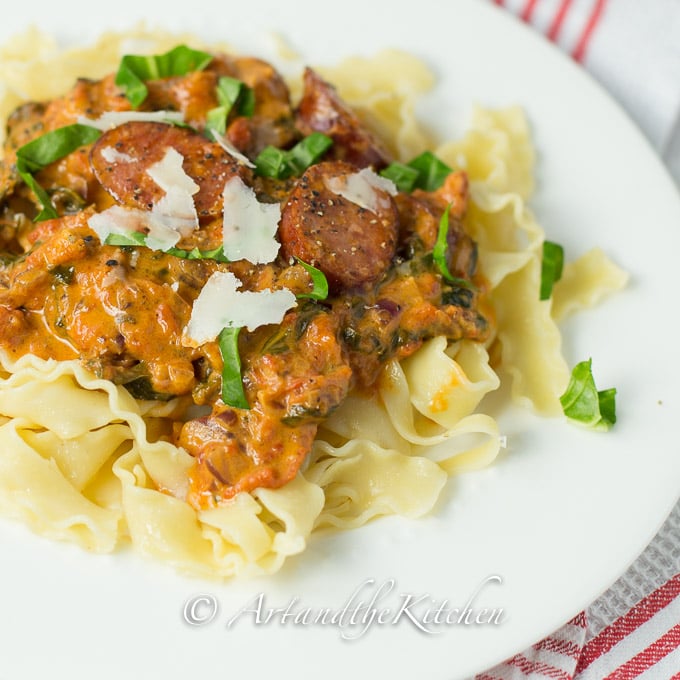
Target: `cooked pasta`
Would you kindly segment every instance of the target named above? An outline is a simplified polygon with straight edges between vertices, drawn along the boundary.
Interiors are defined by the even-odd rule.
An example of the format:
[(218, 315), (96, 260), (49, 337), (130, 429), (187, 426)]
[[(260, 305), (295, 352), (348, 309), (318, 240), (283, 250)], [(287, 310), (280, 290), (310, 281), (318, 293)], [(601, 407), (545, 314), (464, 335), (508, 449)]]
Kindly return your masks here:
[[(538, 300), (543, 231), (526, 205), (533, 188), (534, 153), (523, 112), (516, 108), (499, 111), (477, 110), (463, 139), (436, 148), (437, 157), (468, 174), (471, 200), (463, 221), (465, 231), (476, 241), (493, 331), (484, 339), (462, 338), (452, 343), (440, 334), (425, 340), (411, 356), (394, 357), (383, 363), (373, 391), (354, 389), (320, 424), (310, 451), (294, 478), (279, 487), (262, 486), (235, 494), (224, 502), (191, 504), (189, 476), (196, 459), (173, 436), (173, 422), (188, 411), (182, 395), (166, 401), (135, 399), (125, 387), (95, 375), (74, 358), (41, 358), (28, 351), (18, 358), (5, 349), (0, 356), (0, 512), (19, 519), (46, 537), (76, 542), (90, 551), (107, 552), (128, 541), (144, 554), (198, 575), (224, 577), (247, 573), (274, 573), (289, 556), (302, 552), (314, 531), (328, 526), (350, 530), (386, 513), (418, 518), (432, 510), (449, 475), (491, 464), (499, 452), (501, 439), (496, 420), (484, 413), (483, 398), (501, 383), (489, 356), (500, 356), (502, 371), (511, 377), (513, 397), (546, 414), (560, 413), (559, 397), (569, 378), (556, 322), (570, 312), (596, 303), (604, 294), (624, 286), (626, 276), (597, 249), (568, 266), (550, 301)], [(0, 115), (7, 116), (22, 100), (55, 98), (67, 90), (78, 75), (99, 78), (115, 68), (124, 52), (160, 52), (180, 42), (181, 38), (140, 30), (125, 35), (107, 34), (92, 48), (59, 52), (46, 36), (32, 32), (4, 48), (0, 56), (0, 79), (3, 83)], [(355, 59), (323, 72), (350, 105), (355, 105), (368, 126), (390, 142), (390, 152), (403, 161), (433, 145), (414, 117), (414, 102), (434, 85), (432, 75), (422, 63), (403, 53), (385, 52), (372, 59)]]

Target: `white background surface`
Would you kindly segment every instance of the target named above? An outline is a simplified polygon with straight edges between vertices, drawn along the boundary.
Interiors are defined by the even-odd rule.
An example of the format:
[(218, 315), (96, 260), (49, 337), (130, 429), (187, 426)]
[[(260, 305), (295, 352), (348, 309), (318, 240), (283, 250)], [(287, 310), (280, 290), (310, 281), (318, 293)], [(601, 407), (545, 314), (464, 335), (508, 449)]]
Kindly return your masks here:
[[(629, 289), (600, 308), (569, 322), (565, 329), (565, 352), (570, 365), (591, 355), (599, 387), (617, 386), (619, 423), (606, 435), (589, 433), (559, 421), (537, 419), (516, 410), (504, 409), (500, 422), (510, 447), (492, 468), (452, 480), (433, 516), (415, 523), (391, 517), (354, 532), (318, 539), (275, 578), (224, 584), (190, 580), (132, 554), (89, 556), (70, 546), (51, 544), (8, 522), (0, 522), (3, 579), (0, 588), (0, 678), (7, 680), (52, 676), (111, 678), (257, 677), (338, 679), (348, 677), (431, 678), (453, 680), (483, 669), (538, 640), (579, 612), (616, 579), (650, 540), (676, 500), (680, 479), (677, 433), (679, 367), (675, 358), (677, 325), (672, 316), (680, 235), (680, 206), (675, 189), (643, 139), (625, 117), (584, 74), (535, 35), (486, 4), (469, 0), (437, 2), (383, 6), (350, 0), (341, 6), (299, 1), (292, 5), (272, 1), (235, 4), (204, 2), (178, 6), (119, 1), (103, 21), (92, 4), (69, 2), (15, 5), (0, 27), (2, 40), (33, 22), (56, 33), (65, 43), (82, 41), (106, 28), (123, 28), (144, 17), (164, 27), (194, 30), (206, 38), (225, 39), (250, 54), (263, 51), (268, 30), (281, 33), (313, 63), (332, 62), (351, 53), (373, 54), (380, 46), (400, 47), (423, 57), (436, 71), (440, 83), (422, 111), (441, 136), (459, 136), (474, 101), (488, 105), (523, 104), (530, 117), (539, 154), (538, 191), (533, 206), (551, 239), (562, 243), (571, 258), (598, 244), (632, 274)], [(225, 622), (262, 592), (269, 607), (283, 607), (297, 597), (300, 607), (341, 609), (354, 590), (368, 579), (396, 581), (396, 591), (462, 607), (480, 582), (496, 573), (503, 583), (487, 586), (477, 605), (504, 608), (502, 625), (439, 628), (439, 635), (426, 635), (409, 624), (374, 626), (359, 640), (343, 641), (339, 628), (257, 624), (246, 614), (229, 630)], [(201, 591), (216, 595), (221, 607), (211, 625), (191, 629), (180, 617), (185, 600)], [(385, 606), (394, 606), (400, 600), (393, 594)]]

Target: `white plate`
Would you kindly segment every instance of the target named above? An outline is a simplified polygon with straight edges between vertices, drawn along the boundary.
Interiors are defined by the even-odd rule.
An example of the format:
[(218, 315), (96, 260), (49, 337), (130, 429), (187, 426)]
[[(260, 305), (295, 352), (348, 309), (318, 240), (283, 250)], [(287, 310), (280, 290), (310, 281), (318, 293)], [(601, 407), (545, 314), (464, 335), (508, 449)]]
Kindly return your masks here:
[[(134, 555), (89, 556), (70, 546), (52, 544), (7, 521), (0, 524), (3, 578), (0, 588), (0, 677), (16, 680), (50, 675), (99, 678), (273, 677), (337, 679), (380, 676), (394, 680), (421, 677), (451, 680), (480, 671), (537, 641), (575, 615), (616, 579), (653, 536), (676, 500), (680, 482), (677, 430), (679, 368), (674, 321), (677, 260), (680, 249), (680, 206), (676, 190), (642, 137), (611, 100), (578, 69), (535, 35), (491, 6), (474, 0), (381, 4), (355, 0), (329, 4), (307, 1), (167, 3), (116, 0), (102, 20), (96, 3), (15, 3), (0, 25), (2, 40), (34, 21), (70, 42), (144, 18), (168, 28), (195, 30), (207, 38), (223, 38), (251, 53), (262, 52), (268, 29), (282, 33), (313, 63), (330, 62), (355, 53), (371, 54), (381, 46), (397, 46), (425, 58), (441, 79), (424, 110), (442, 136), (460, 136), (472, 103), (525, 105), (539, 150), (538, 191), (533, 206), (552, 239), (563, 243), (571, 257), (599, 244), (633, 275), (629, 289), (602, 307), (567, 324), (565, 350), (570, 363), (592, 356), (598, 384), (618, 387), (618, 425), (608, 434), (593, 434), (554, 420), (540, 420), (514, 410), (504, 412), (500, 422), (511, 446), (489, 470), (453, 479), (432, 517), (412, 522), (390, 517), (360, 530), (319, 539), (274, 578), (223, 585), (186, 579)], [(421, 633), (405, 615), (393, 626), (394, 612), (353, 641), (342, 640), (342, 634), (359, 635), (361, 628), (283, 623), (256, 623), (252, 611), (261, 592), (261, 608), (284, 608), (296, 598), (291, 611), (330, 609), (337, 617), (355, 590), (372, 578), (364, 596), (394, 579), (394, 590), (375, 603), (377, 610), (398, 609), (403, 595), (428, 595), (432, 606), (463, 607), (478, 585), (495, 574), (502, 582), (488, 582), (472, 608), (503, 608), (501, 624), (435, 626), (437, 634)], [(214, 594), (221, 606), (210, 625), (191, 627), (181, 619), (185, 600), (198, 593)]]

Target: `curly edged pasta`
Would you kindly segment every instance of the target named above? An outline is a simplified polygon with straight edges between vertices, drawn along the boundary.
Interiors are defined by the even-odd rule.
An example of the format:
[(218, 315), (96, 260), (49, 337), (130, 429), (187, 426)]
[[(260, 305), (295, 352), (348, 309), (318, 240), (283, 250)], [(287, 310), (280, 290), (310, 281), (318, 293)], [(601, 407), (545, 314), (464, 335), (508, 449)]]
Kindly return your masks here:
[[(568, 376), (555, 319), (624, 285), (626, 275), (597, 251), (569, 265), (550, 302), (537, 298), (544, 233), (526, 205), (533, 188), (533, 151), (525, 118), (520, 110), (489, 111), (477, 109), (468, 133), (459, 142), (443, 144), (435, 153), (451, 166), (465, 171), (470, 181), (469, 203), (460, 214), (465, 233), (476, 242), (492, 333), (451, 343), (443, 334), (419, 339), (414, 350), (376, 364), (359, 345), (354, 350), (353, 370), (375, 389), (352, 389), (320, 421), (311, 449), (289, 482), (276, 488), (256, 487), (213, 505), (191, 503), (190, 475), (196, 460), (173, 435), (173, 423), (187, 406), (182, 396), (163, 402), (133, 398), (125, 387), (92, 374), (74, 359), (56, 361), (27, 354), (19, 359), (2, 356), (0, 448), (0, 506), (4, 514), (20, 518), (39, 533), (103, 553), (128, 540), (143, 553), (198, 575), (228, 577), (245, 573), (274, 573), (289, 556), (302, 552), (314, 531), (325, 527), (354, 528), (385, 513), (417, 518), (432, 510), (449, 475), (489, 465), (499, 453), (501, 440), (495, 419), (483, 413), (483, 397), (499, 386), (498, 368), (489, 357), (500, 355), (500, 366), (513, 379), (513, 396), (544, 413), (556, 413)], [(430, 145), (413, 114), (415, 99), (432, 86), (432, 75), (419, 61), (403, 53), (389, 52), (324, 71), (350, 105), (361, 102), (359, 110), (370, 131), (390, 140), (388, 152), (404, 160)], [(91, 51), (54, 55), (47, 42), (32, 64), (16, 46), (6, 51), (2, 75), (9, 87), (2, 104), (7, 114), (21, 96), (57, 96), (67, 85), (57, 82), (54, 93), (41, 90), (45, 68), (56, 69), (67, 79), (84, 73), (101, 78), (129, 47), (129, 37), (109, 34)], [(176, 37), (141, 32), (135, 33), (136, 49), (155, 51), (176, 44)], [(388, 311), (400, 300), (398, 287), (388, 282), (380, 292), (392, 295)], [(353, 315), (352, 299), (337, 304), (338, 315)], [(250, 376), (265, 368), (246, 361)], [(356, 325), (364, 336), (371, 320)], [(422, 289), (429, 279), (414, 277)]]

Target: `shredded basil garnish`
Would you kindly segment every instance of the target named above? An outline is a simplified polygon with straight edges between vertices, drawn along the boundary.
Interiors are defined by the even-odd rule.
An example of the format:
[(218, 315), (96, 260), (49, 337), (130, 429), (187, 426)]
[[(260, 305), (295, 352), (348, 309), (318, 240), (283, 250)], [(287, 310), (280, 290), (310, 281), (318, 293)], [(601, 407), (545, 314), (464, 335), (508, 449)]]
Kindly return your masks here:
[(200, 250), (196, 247), (191, 250), (186, 250), (173, 247), (163, 251), (178, 258), (193, 260), (210, 259), (220, 262), (227, 263), (231, 261), (224, 255), (224, 246), (219, 246), (218, 248), (207, 250)]
[(147, 236), (140, 232), (129, 232), (124, 234), (120, 233), (112, 233), (107, 236), (104, 242), (105, 245), (134, 247), (147, 246)]
[(400, 192), (409, 193), (416, 189), (421, 189), (425, 191), (433, 191), (441, 187), (448, 175), (452, 172), (451, 168), (429, 151), (426, 151), (405, 164), (398, 162), (393, 162), (380, 172), (380, 175), (394, 182)]
[(88, 125), (74, 124), (48, 132), (19, 148), (16, 153), (17, 158), (21, 160), (28, 172), (36, 172), (53, 162), (62, 158), (82, 146), (96, 141), (102, 132)]
[(158, 79), (173, 76), (181, 76), (193, 71), (203, 70), (212, 61), (212, 55), (202, 51), (194, 50), (184, 45), (180, 45), (163, 54), (159, 55), (127, 55), (123, 56), (115, 78), (115, 84), (121, 88), (134, 108), (139, 107), (147, 97), (148, 91), (144, 81)]
[(248, 117), (253, 117), (256, 102), (254, 90), (244, 84), (238, 103), (238, 111), (241, 116)]
[(400, 162), (392, 162), (380, 172), (380, 175), (392, 181), (400, 192), (409, 193), (416, 187), (416, 183), (421, 173), (416, 169)]
[(286, 152), (271, 145), (265, 148), (257, 157), (255, 161), (256, 168), (256, 172), (259, 176), (281, 179), (288, 175), (289, 169), (286, 162)]
[(322, 271), (311, 265), (296, 257), (296, 261), (309, 273), (313, 284), (313, 289), (309, 293), (299, 294), (295, 297), (299, 299), (326, 300), (329, 291), (328, 282), (325, 275)]
[[(225, 256), (223, 245), (217, 248), (209, 250), (200, 250), (196, 247), (191, 250), (187, 250), (173, 247), (160, 251), (182, 259), (196, 260), (205, 259), (211, 259), (220, 262), (227, 263), (231, 261)], [(120, 246), (137, 247), (141, 246), (148, 247), (146, 234), (139, 232), (129, 232), (124, 234), (118, 233), (112, 233), (107, 236), (105, 240), (105, 245)]]
[(616, 423), (616, 403), (615, 399), (617, 391), (616, 388), (609, 388), (609, 389), (598, 391), (598, 400), (602, 421), (607, 424), (607, 429)]
[(332, 145), (332, 139), (324, 134), (317, 132), (313, 132), (290, 149), (287, 153), (287, 163), (294, 175), (302, 174), (309, 167), (318, 161), (321, 157)]
[(565, 392), (560, 398), (563, 411), (568, 418), (591, 428), (606, 431), (616, 423), (615, 387), (598, 392), (592, 373), (592, 358), (579, 363), (573, 368), (569, 384)]
[(302, 140), (289, 150), (285, 151), (270, 145), (259, 154), (255, 161), (257, 175), (278, 179), (284, 179), (293, 175), (300, 175), (309, 167), (318, 161), (328, 149), (332, 146), (333, 142), (331, 138), (319, 132), (314, 132)]
[(25, 183), (35, 194), (43, 208), (36, 217), (35, 221), (57, 218), (57, 213), (48, 194), (35, 179), (32, 175), (48, 165), (63, 158), (82, 146), (89, 144), (97, 140), (102, 132), (90, 126), (79, 124), (74, 124), (48, 132), (19, 148), (16, 153), (16, 163), (17, 171)]
[(243, 82), (234, 78), (224, 76), (219, 78), (216, 92), (219, 106), (208, 111), (206, 118), (206, 128), (217, 132), (223, 136), (226, 131), (226, 122), (231, 111), (235, 106), (238, 114), (249, 117), (253, 115), (254, 105), (254, 92)]
[(449, 271), (446, 258), (448, 247), (449, 213), (451, 204), (448, 204), (440, 220), (436, 242), (432, 254), (433, 260), (442, 276), (449, 282), (470, 290), (474, 290), (474, 284), (462, 278), (453, 276)]
[(25, 183), (34, 193), (43, 209), (38, 213), (34, 219), (35, 223), (45, 220), (57, 218), (58, 214), (52, 203), (50, 198), (46, 191), (42, 188), (32, 175), (24, 170), (20, 161), (17, 161), (17, 170), (20, 176)]
[(246, 409), (250, 408), (244, 392), (241, 371), (241, 362), (238, 347), (238, 339), (241, 327), (229, 327), (223, 329), (218, 337), (218, 344), (223, 361), (222, 382), (222, 399), (225, 404), (237, 408)]
[(429, 151), (425, 151), (408, 163), (409, 167), (418, 171), (418, 177), (415, 183), (415, 187), (427, 191), (433, 191), (441, 187), (448, 175), (452, 172), (451, 168)]
[(558, 281), (562, 276), (564, 255), (563, 247), (556, 243), (548, 241), (544, 241), (543, 246), (541, 274), (540, 293), (540, 300), (547, 300), (551, 296), (554, 283)]

